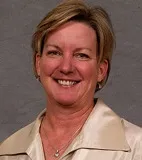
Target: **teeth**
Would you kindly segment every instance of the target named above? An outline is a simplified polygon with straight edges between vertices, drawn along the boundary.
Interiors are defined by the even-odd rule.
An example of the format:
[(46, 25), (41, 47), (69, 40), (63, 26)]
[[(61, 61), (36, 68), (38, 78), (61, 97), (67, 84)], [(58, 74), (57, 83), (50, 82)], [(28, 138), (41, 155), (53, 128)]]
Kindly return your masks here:
[(66, 80), (68, 81), (64, 80), (58, 80), (58, 83), (62, 85), (69, 86), (73, 85), (77, 82), (73, 81), (70, 81)]

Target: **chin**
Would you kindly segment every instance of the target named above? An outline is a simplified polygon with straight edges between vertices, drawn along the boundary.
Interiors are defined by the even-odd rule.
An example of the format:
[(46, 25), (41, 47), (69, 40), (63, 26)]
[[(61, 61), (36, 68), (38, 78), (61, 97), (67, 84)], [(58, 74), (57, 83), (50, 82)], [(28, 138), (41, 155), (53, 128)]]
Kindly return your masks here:
[(72, 106), (76, 103), (77, 99), (72, 97), (73, 98), (71, 98), (64, 96), (65, 97), (60, 98), (62, 97), (55, 99), (57, 103), (63, 106)]
[(59, 104), (63, 107), (68, 106), (69, 107), (73, 106), (74, 103), (73, 102), (65, 101), (60, 102), (62, 101), (58, 102), (58, 104)]

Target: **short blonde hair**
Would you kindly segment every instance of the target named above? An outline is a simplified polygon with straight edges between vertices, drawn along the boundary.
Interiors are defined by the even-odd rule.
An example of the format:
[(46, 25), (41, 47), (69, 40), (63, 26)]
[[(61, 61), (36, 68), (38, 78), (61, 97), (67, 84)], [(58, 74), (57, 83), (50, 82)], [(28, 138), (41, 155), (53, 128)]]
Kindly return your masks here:
[[(74, 21), (83, 22), (87, 24), (92, 27), (95, 31), (97, 36), (98, 50), (98, 59), (100, 63), (102, 61), (107, 59), (109, 66), (106, 78), (100, 82), (101, 88), (104, 86), (108, 78), (110, 70), (111, 62), (112, 55), (115, 44), (115, 38), (112, 26), (111, 21), (107, 13), (102, 7), (98, 6), (94, 6), (92, 7), (80, 0), (65, 0), (46, 15), (37, 27), (32, 39), (32, 47), (34, 55), (33, 56), (34, 68), (35, 76), (38, 77), (35, 65), (36, 63), (36, 55), (37, 53), (42, 55), (42, 53), (45, 41), (47, 38), (49, 33), (54, 30), (56, 29), (63, 24), (69, 21)], [(98, 88), (97, 87), (96, 91), (100, 89)]]

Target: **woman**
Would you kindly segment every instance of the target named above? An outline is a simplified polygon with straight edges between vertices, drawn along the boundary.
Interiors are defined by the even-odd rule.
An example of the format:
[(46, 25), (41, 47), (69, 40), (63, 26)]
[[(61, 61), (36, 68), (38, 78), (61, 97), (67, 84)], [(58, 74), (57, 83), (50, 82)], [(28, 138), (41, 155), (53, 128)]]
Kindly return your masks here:
[(45, 91), (47, 98), (47, 108), (37, 117), (36, 121), (20, 130), (3, 142), (0, 146), (0, 160), (54, 160), (58, 159), (67, 160), (115, 160), (142, 160), (142, 129), (117, 116), (110, 108), (106, 106), (102, 100), (98, 99), (94, 99), (94, 94), (104, 86), (109, 75), (112, 53), (114, 46), (114, 35), (110, 20), (105, 10), (99, 7), (91, 8), (81, 1), (73, 0), (63, 2), (50, 12), (48, 14), (39, 24), (33, 37), (32, 46), (34, 54), (34, 64), (35, 74), (41, 83)]

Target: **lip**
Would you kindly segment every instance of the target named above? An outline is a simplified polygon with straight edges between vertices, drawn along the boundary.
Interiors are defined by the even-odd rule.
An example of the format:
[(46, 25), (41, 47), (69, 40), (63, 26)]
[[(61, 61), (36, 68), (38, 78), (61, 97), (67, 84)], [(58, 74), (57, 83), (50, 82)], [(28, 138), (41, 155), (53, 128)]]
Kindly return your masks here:
[(68, 79), (58, 78), (52, 78), (56, 81), (60, 80), (65, 81), (71, 81), (80, 82), (81, 80), (72, 79)]
[[(54, 81), (58, 84), (65, 87), (72, 87), (79, 83), (80, 81), (81, 80), (67, 79), (60, 79), (54, 78)], [(65, 81), (66, 81), (66, 82), (65, 83)]]
[(76, 76), (71, 77), (63, 76), (51, 76), (51, 78), (57, 81), (58, 80), (70, 81), (74, 81), (79, 82), (83, 80), (81, 78), (77, 76), (75, 77)]

